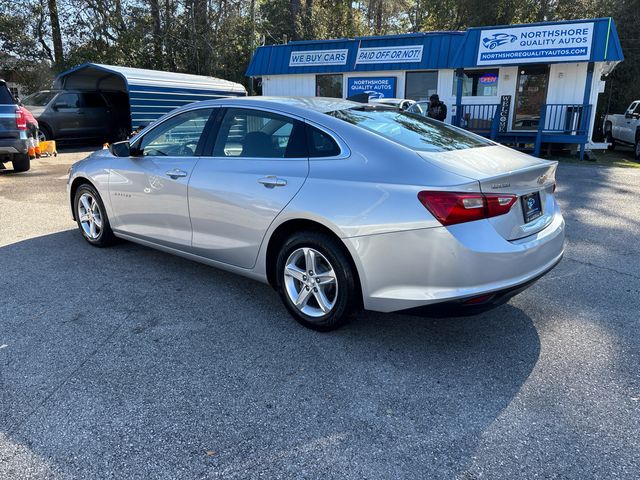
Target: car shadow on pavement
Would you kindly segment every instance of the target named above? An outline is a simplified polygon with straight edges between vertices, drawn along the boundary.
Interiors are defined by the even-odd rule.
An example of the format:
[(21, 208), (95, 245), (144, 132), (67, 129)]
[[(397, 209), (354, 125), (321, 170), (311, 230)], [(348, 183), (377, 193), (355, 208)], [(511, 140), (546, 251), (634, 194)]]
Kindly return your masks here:
[(444, 319), (364, 312), (339, 331), (323, 334), (304, 329), (291, 319), (270, 286), (127, 242), (105, 250), (89, 246), (76, 231), (65, 231), (0, 247), (0, 267), (5, 285), (0, 315), (0, 406), (0, 478), (18, 478), (26, 471), (54, 477), (99, 478), (108, 470), (116, 478), (192, 478), (197, 477), (264, 478), (453, 478), (464, 473), (484, 432), (516, 396), (535, 366), (540, 352), (540, 340), (530, 317), (510, 304), (476, 317)]

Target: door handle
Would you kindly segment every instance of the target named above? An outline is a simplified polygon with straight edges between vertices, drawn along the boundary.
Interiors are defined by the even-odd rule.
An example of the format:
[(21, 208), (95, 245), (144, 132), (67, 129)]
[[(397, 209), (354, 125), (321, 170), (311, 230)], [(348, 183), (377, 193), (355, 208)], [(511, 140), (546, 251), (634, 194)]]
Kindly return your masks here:
[(258, 179), (258, 183), (259, 183), (268, 188), (282, 187), (287, 185), (287, 181), (285, 179), (281, 179), (274, 175), (270, 175), (265, 177)]
[(186, 177), (188, 173), (186, 171), (175, 168), (175, 169), (166, 172), (166, 175), (173, 179), (175, 179), (179, 178)]

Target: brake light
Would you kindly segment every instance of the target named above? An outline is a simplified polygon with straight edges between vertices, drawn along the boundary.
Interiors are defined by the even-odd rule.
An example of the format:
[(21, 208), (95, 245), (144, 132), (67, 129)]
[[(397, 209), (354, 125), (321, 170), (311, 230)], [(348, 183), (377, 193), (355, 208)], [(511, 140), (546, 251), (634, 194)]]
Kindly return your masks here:
[(434, 191), (421, 191), (418, 195), (419, 201), (445, 226), (493, 217), (508, 213), (518, 197), (508, 194), (489, 194)]
[(16, 126), (18, 130), (27, 130), (27, 126), (26, 117), (22, 109), (17, 109), (16, 112)]

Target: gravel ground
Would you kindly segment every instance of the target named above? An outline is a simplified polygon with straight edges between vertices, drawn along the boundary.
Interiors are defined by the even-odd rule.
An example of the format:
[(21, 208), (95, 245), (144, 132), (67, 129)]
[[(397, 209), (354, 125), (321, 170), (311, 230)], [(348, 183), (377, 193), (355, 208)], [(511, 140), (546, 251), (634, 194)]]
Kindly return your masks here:
[(567, 220), (567, 253), (561, 264), (541, 281), (500, 308), (473, 318), (440, 319), (364, 312), (345, 328), (327, 335), (309, 331), (292, 321), (270, 287), (211, 268), (126, 242), (109, 249), (94, 249), (83, 241), (69, 215), (64, 190), (67, 167), (86, 153), (73, 152), (35, 162), (31, 171), (23, 174), (0, 173), (0, 478), (115, 479), (252, 478), (517, 479), (637, 479), (640, 475), (640, 219), (636, 202), (640, 195), (640, 169), (572, 165), (560, 165), (558, 195)]

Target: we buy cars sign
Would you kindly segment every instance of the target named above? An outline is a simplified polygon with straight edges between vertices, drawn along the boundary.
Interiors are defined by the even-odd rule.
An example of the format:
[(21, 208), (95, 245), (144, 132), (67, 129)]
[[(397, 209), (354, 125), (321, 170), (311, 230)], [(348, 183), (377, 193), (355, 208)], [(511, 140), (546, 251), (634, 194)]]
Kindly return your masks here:
[(494, 65), (573, 61), (588, 61), (591, 56), (591, 49), (594, 26), (593, 22), (534, 26), (523, 26), (485, 30), (481, 30), (477, 61), (477, 65)]
[(313, 66), (334, 65), (346, 65), (348, 54), (348, 49), (333, 49), (331, 50), (296, 51), (291, 52), (290, 56), (289, 65), (291, 67)]

